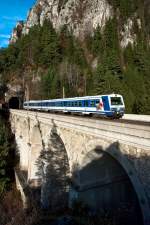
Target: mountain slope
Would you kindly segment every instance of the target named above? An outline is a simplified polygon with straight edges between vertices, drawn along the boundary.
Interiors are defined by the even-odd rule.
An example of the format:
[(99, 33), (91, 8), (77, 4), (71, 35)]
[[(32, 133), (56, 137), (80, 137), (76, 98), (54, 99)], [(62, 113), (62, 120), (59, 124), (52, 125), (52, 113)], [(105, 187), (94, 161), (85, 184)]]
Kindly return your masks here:
[(150, 54), (150, 40), (149, 9), (150, 5), (148, 0), (143, 1), (141, 0), (83, 0), (38, 0), (29, 13), (26, 22), (24, 23), (18, 38), (5, 50), (1, 50), (0, 55), (0, 69), (3, 79), (11, 84), (18, 83), (21, 85), (26, 97), (32, 99), (62, 97), (63, 87), (65, 87), (65, 92), (66, 96), (76, 96), (117, 92), (123, 94), (126, 104), (127, 112), (144, 113), (150, 113), (150, 92), (149, 88), (150, 84), (150, 64), (149, 60)]

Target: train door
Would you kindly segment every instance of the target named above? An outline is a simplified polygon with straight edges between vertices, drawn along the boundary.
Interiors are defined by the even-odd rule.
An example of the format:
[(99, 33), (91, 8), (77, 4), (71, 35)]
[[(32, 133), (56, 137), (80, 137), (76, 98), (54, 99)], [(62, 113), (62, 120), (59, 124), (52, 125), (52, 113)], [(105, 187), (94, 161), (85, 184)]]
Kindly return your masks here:
[(88, 112), (89, 110), (89, 100), (84, 100), (84, 104), (83, 102), (84, 106), (84, 112)]
[(96, 111), (100, 111), (98, 112), (104, 111), (104, 107), (102, 97), (98, 97), (100, 98), (95, 100), (97, 101), (95, 102), (96, 106)]
[(102, 96), (102, 100), (105, 112), (106, 111), (110, 111), (110, 107), (109, 103), (108, 96)]

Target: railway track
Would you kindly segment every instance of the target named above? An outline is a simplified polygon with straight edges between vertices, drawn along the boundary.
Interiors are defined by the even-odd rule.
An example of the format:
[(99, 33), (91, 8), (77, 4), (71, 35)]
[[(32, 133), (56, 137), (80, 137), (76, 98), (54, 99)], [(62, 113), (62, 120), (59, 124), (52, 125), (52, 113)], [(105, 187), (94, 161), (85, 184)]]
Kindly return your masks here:
[[(147, 117), (145, 121), (144, 122), (143, 116), (142, 114), (142, 119), (143, 120), (137, 120), (137, 116), (139, 117), (139, 119), (140, 119), (140, 116), (141, 115), (135, 115), (136, 117), (135, 121), (133, 118), (135, 116), (132, 114), (132, 118), (131, 119), (121, 118), (123, 119), (113, 119), (101, 116), (102, 115), (92, 115), (91, 117), (91, 115), (75, 113), (69, 113), (71, 114), (67, 113), (59, 112), (50, 111), (52, 112), (41, 111), (37, 111), (29, 110), (27, 111), (34, 112), (43, 113), (55, 115), (59, 115), (67, 117), (82, 118), (88, 118), (90, 120), (97, 120), (111, 122), (125, 124), (131, 124), (135, 125), (148, 126), (150, 127), (150, 115), (148, 116), (147, 114), (146, 117)], [(126, 114), (124, 115), (128, 118), (128, 115), (131, 115), (131, 114)], [(22, 110), (25, 112), (28, 110)]]

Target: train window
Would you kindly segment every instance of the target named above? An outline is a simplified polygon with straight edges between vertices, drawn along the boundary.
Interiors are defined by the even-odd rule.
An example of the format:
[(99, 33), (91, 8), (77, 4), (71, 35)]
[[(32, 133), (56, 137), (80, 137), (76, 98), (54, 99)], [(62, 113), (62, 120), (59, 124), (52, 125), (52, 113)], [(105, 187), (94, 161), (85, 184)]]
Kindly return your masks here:
[(93, 107), (95, 106), (95, 101), (93, 100), (90, 101), (90, 106)]
[(122, 100), (120, 97), (111, 97), (111, 105), (123, 105)]
[(96, 99), (96, 104), (97, 104), (101, 101), (99, 99)]
[(83, 106), (82, 105), (82, 102), (80, 100), (79, 102), (79, 107)]
[(84, 102), (84, 106), (87, 107), (88, 107), (88, 100), (85, 100)]

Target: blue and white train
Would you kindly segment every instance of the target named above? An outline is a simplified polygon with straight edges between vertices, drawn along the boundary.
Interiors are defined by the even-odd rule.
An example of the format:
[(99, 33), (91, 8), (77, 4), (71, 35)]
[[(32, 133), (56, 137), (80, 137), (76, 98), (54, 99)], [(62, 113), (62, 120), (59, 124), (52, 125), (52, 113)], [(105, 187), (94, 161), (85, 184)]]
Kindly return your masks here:
[(59, 99), (47, 100), (25, 101), (23, 105), (24, 109), (34, 110), (47, 111), (59, 111), (67, 113), (73, 112), (77, 113), (88, 114), (88, 115), (97, 114), (109, 117), (116, 118), (120, 118), (124, 115), (125, 107), (124, 101), (122, 96), (118, 94), (111, 94), (107, 95), (88, 96), (82, 97), (67, 98)]

